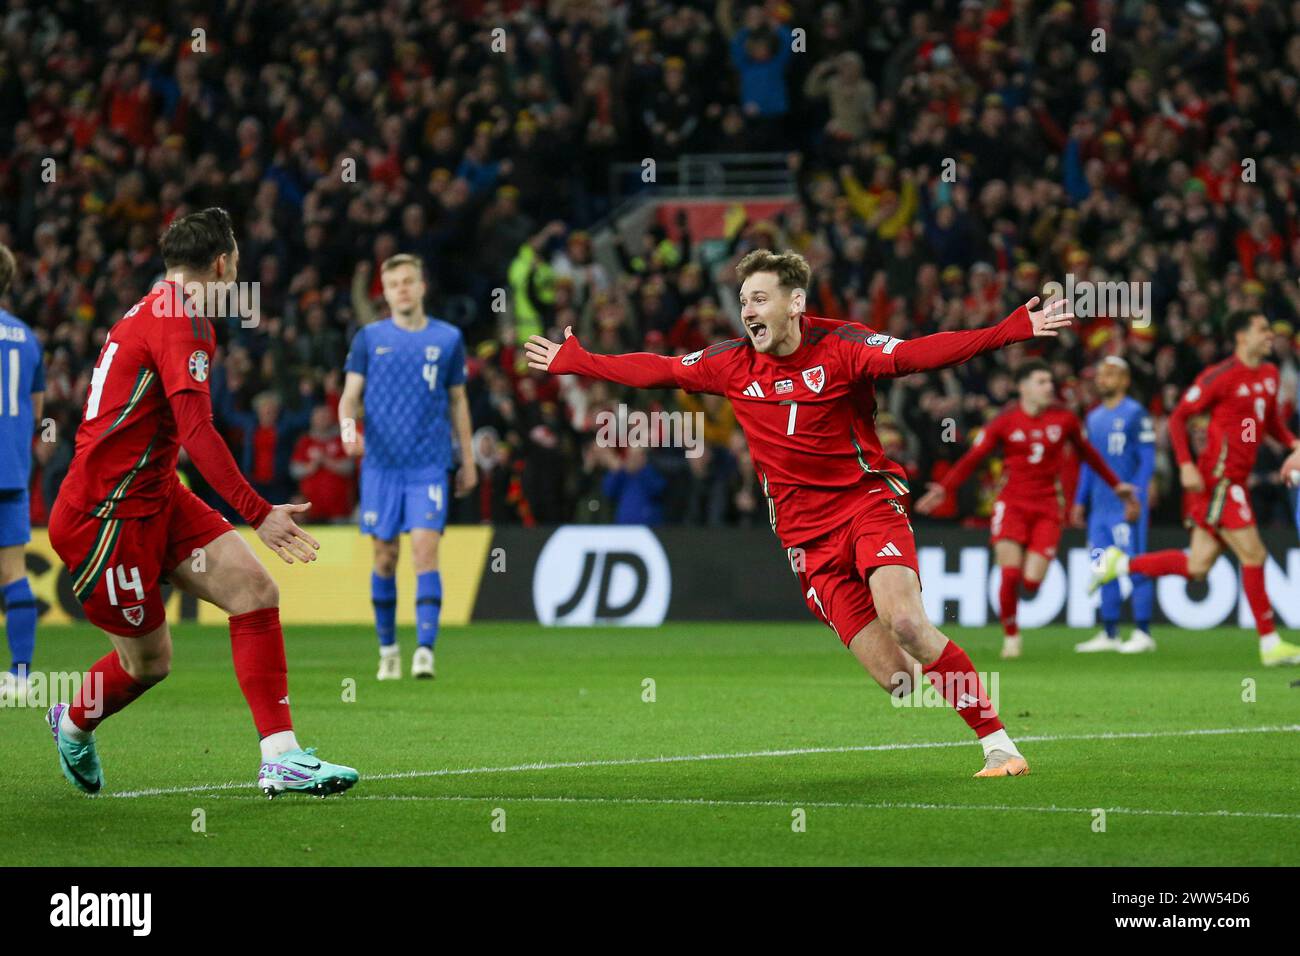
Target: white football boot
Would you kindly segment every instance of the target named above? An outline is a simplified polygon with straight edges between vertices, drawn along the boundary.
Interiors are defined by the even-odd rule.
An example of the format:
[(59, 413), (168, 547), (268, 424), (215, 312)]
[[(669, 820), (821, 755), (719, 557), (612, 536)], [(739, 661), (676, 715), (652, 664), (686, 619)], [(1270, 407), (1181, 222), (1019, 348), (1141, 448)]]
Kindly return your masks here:
[(1132, 632), (1130, 638), (1120, 646), (1119, 652), (1123, 654), (1133, 654), (1149, 652), (1154, 652), (1157, 648), (1156, 641), (1146, 632), (1135, 628)]
[(1103, 629), (1087, 641), (1075, 644), (1075, 651), (1079, 653), (1091, 653), (1113, 651), (1119, 651), (1123, 642), (1118, 636), (1114, 638), (1109, 637)]
[(397, 644), (381, 646), (379, 666), (377, 680), (399, 680), (402, 675), (399, 648)]
[(1005, 636), (1000, 655), (1001, 659), (1016, 659), (1021, 656), (1022, 648), (1022, 638), (1019, 634), (1015, 636)]
[(435, 656), (432, 648), (421, 646), (416, 649), (413, 656), (411, 670), (412, 677), (419, 679), (435, 679)]

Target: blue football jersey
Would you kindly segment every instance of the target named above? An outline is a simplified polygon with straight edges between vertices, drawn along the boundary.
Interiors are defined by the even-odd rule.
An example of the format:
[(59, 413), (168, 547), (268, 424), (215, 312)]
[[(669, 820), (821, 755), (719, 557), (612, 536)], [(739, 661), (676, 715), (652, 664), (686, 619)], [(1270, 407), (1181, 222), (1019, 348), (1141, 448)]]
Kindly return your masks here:
[(0, 490), (26, 489), (30, 480), (31, 466), (31, 445), (35, 426), (31, 397), (34, 392), (44, 392), (45, 384), (42, 351), (31, 330), (26, 324), (4, 310), (0, 310)]
[(429, 317), (424, 329), (408, 332), (389, 318), (360, 328), (353, 339), (345, 366), (346, 371), (365, 375), (364, 403), (365, 421), (365, 466), (404, 472), (409, 480), (432, 480), (454, 466), (448, 388), (466, 383), (466, 373), (463, 336), (453, 324)]
[[(1086, 418), (1086, 431), (1089, 442), (1098, 449), (1121, 481), (1134, 484), (1141, 500), (1145, 501), (1155, 462), (1155, 438), (1152, 420), (1141, 404), (1126, 396), (1113, 409), (1099, 404)], [(1123, 505), (1115, 493), (1084, 464), (1081, 471), (1076, 498), (1076, 502), (1085, 503), (1093, 512), (1122, 513)]]

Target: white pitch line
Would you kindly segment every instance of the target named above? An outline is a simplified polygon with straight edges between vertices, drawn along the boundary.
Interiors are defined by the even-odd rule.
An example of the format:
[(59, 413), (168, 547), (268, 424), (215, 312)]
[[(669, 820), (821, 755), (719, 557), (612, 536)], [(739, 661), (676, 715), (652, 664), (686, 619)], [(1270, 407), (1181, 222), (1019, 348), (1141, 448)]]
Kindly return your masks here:
[[(365, 782), (470, 775), (680, 763), (846, 753), (860, 753), (973, 746), (974, 742), (967, 739), (960, 741), (945, 741), (799, 748), (725, 753), (711, 753), (650, 757), (554, 762), (537, 762), (494, 767), (450, 768), (363, 775)], [(1137, 732), (1109, 732), (1096, 734), (1023, 736), (1017, 739), (1019, 743), (1040, 743), (1206, 736), (1243, 734), (1300, 732), (1300, 724), (1246, 728), (1222, 728)], [(105, 794), (114, 798), (133, 798), (244, 789), (254, 786), (246, 780), (204, 785), (164, 788), (150, 788)]]
[[(1094, 808), (1039, 806), (919, 803), (913, 802), (843, 802), (787, 800), (734, 800), (703, 798), (623, 798), (544, 796), (396, 795), (353, 794), (346, 797), (346, 801), (451, 802), (490, 803), (501, 805), (532, 803), (729, 807), (744, 808), (791, 808), (879, 810), (963, 810), (978, 811), (1091, 814), (1099, 809), (1108, 814), (1123, 814), (1147, 816), (1233, 818), (1300, 819), (1300, 813), (1217, 810), (1167, 810), (1122, 807)], [(263, 796), (251, 794), (235, 794), (219, 799), (266, 800)]]

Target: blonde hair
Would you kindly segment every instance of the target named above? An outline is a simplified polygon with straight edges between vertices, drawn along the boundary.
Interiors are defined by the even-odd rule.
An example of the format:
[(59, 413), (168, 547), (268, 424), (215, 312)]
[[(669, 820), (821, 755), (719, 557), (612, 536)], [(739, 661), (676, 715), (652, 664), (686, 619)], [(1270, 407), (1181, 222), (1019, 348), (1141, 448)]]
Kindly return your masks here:
[(423, 266), (421, 261), (418, 257), (411, 254), (403, 253), (391, 256), (382, 263), (381, 268), (381, 273), (385, 273), (397, 268), (408, 265), (414, 267), (422, 277), (423, 271)]

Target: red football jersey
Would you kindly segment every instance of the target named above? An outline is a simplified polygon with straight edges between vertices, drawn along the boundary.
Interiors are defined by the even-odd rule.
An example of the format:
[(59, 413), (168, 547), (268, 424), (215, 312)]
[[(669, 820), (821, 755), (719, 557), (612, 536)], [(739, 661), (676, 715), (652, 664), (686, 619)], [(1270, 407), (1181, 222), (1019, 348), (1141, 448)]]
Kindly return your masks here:
[(876, 408), (874, 380), (950, 365), (1034, 335), (1026, 309), (1021, 308), (1001, 323), (985, 329), (937, 334), (906, 341), (876, 332), (864, 326), (807, 315), (802, 318), (800, 346), (785, 357), (756, 352), (748, 338), (732, 339), (679, 358), (639, 353), (611, 357), (586, 353), (574, 337), (566, 341), (550, 366), (554, 373), (574, 372), (641, 387), (679, 386), (689, 391), (719, 394), (729, 399), (747, 439), (757, 475), (768, 500), (771, 525), (785, 547), (799, 546), (852, 519), (869, 494), (907, 494), (906, 472), (884, 454), (873, 425)]
[(1169, 424), (1170, 439), (1179, 464), (1192, 462), (1186, 422), (1193, 416), (1210, 413), (1206, 444), (1199, 458), (1198, 467), (1209, 483), (1225, 478), (1236, 484), (1245, 484), (1255, 464), (1260, 443), (1268, 433), (1289, 447), (1297, 440), (1283, 422), (1277, 406), (1279, 375), (1277, 366), (1265, 361), (1252, 369), (1234, 356), (1207, 368), (1198, 377), (1171, 414)]
[(1015, 401), (981, 430), (972, 446), (944, 477), (942, 484), (949, 494), (954, 494), (985, 457), (998, 447), (1002, 448), (1005, 474), (998, 498), (1010, 504), (1040, 505), (1046, 501), (1063, 508), (1066, 500), (1063, 484), (1066, 445), (1073, 446), (1106, 483), (1113, 488), (1119, 480), (1102, 456), (1085, 438), (1078, 418), (1064, 407), (1052, 406), (1035, 416), (1025, 412), (1019, 401)]
[(169, 397), (187, 388), (209, 396), (208, 378), (215, 345), (215, 332), (207, 318), (186, 314), (174, 283), (159, 283), (112, 327), (96, 363), (77, 435), (74, 456), (59, 493), (71, 506), (100, 518), (133, 518), (160, 512), (177, 482), (176, 465), (180, 443)]

